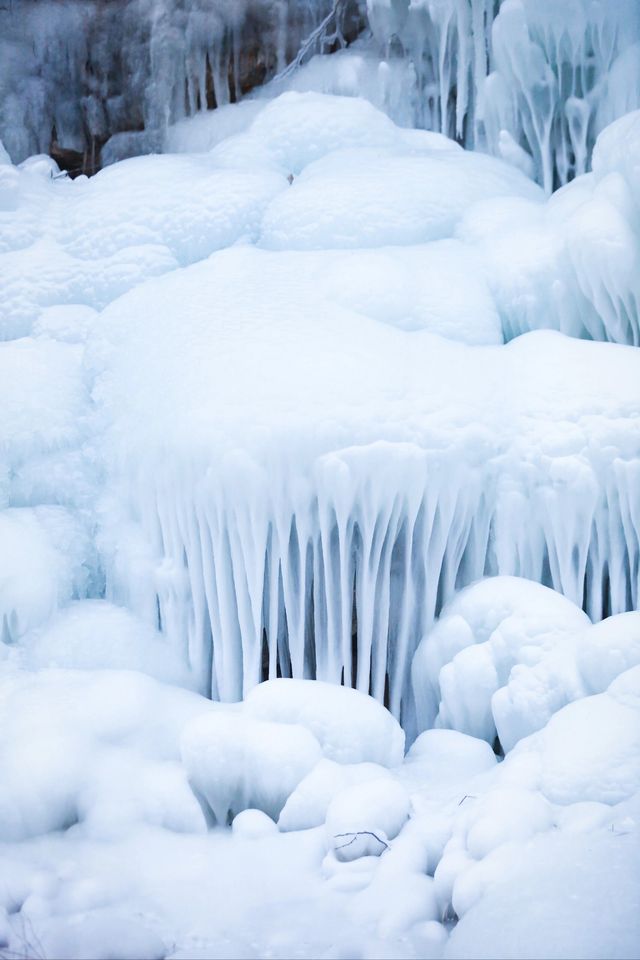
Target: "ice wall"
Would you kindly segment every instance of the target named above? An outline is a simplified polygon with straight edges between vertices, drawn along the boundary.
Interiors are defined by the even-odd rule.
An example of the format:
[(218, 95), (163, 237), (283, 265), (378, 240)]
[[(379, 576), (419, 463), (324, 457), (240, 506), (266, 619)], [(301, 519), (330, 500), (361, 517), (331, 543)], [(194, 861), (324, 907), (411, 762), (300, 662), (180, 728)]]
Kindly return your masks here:
[[(166, 124), (236, 100), (284, 69), (303, 47), (307, 55), (332, 51), (342, 44), (304, 43), (336, 8), (342, 35), (352, 41), (366, 22), (360, 14), (366, 8), (372, 38), (364, 32), (352, 55), (329, 57), (325, 69), (314, 64), (305, 81), (324, 91), (368, 96), (399, 122), (445, 133), (472, 147), (502, 156), (534, 175), (548, 192), (587, 170), (596, 136), (611, 121), (640, 105), (640, 6), (633, 0), (377, 0), (246, 0), (14, 0), (0, 9), (0, 136), (15, 163), (34, 153), (50, 152), (65, 165), (91, 171), (116, 159), (160, 149)], [(285, 73), (279, 88), (298, 80)], [(325, 32), (335, 36), (335, 22)]]
[(156, 622), (194, 670), (204, 692), (224, 700), (236, 700), (263, 679), (279, 676), (308, 677), (354, 686), (388, 704), (393, 713), (407, 723), (409, 667), (418, 641), (454, 591), (487, 574), (513, 574), (553, 586), (597, 617), (637, 607), (640, 515), (637, 498), (638, 465), (617, 457), (605, 469), (559, 457), (521, 474), (493, 459), (483, 470), (411, 445), (384, 444), (350, 450), (318, 459), (310, 473), (266, 472), (250, 460), (227, 473), (217, 463), (208, 469), (219, 478), (203, 482), (154, 467), (155, 478), (126, 476), (120, 489), (127, 509), (108, 571), (110, 596), (152, 622)]
[(160, 148), (164, 125), (201, 110), (233, 101), (283, 67), (297, 52), (302, 41), (334, 6), (332, 0), (102, 0), (13, 0), (0, 8), (0, 137), (15, 163), (37, 153), (50, 153), (90, 172), (102, 163)]
[(14, 645), (73, 599), (106, 597), (161, 632), (204, 693), (235, 701), (265, 676), (315, 677), (373, 692), (410, 728), (409, 667), (413, 653), (438, 611), (460, 587), (485, 574), (514, 574), (552, 586), (596, 618), (638, 607), (640, 588), (640, 363), (638, 314), (640, 110), (615, 122), (597, 139), (592, 172), (577, 178), (551, 198), (512, 164), (463, 148), (439, 134), (399, 128), (363, 99), (290, 93), (263, 104), (250, 123), (207, 153), (140, 157), (112, 165), (94, 177), (64, 178), (49, 158), (36, 157), (17, 167), (0, 157), (0, 410), (0, 500), (5, 578), (0, 575), (0, 631)]
[[(409, 666), (418, 641), (455, 590), (486, 574), (514, 574), (553, 586), (597, 618), (637, 606), (639, 596), (640, 522), (637, 401), (640, 370), (634, 347), (575, 340), (550, 331), (530, 333), (505, 346), (454, 344), (423, 330), (400, 330), (319, 296), (315, 303), (303, 281), (304, 265), (289, 251), (274, 253), (237, 247), (163, 280), (150, 282), (110, 306), (101, 317), (98, 355), (107, 357), (107, 368), (98, 374), (100, 404), (109, 424), (104, 444), (110, 481), (101, 541), (110, 598), (159, 626), (191, 665), (204, 691), (224, 700), (236, 700), (263, 678), (281, 675), (345, 682), (388, 702), (395, 715), (406, 721)], [(291, 262), (291, 272), (278, 278), (277, 264)]]
[(632, 0), (410, 0), (367, 0), (370, 27), (386, 61), (378, 92), (396, 117), (406, 122), (407, 104), (411, 123), (455, 137), (466, 145), (501, 155), (530, 170), (548, 191), (588, 169), (590, 153), (599, 130), (618, 117), (640, 105), (640, 4)]

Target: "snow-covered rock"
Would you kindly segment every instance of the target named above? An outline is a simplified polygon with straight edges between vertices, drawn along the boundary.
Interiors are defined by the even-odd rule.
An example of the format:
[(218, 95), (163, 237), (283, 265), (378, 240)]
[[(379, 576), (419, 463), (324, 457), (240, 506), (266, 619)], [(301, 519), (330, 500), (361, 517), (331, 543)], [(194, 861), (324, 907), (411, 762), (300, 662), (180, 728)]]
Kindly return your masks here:
[(244, 709), (246, 714), (255, 720), (304, 726), (319, 743), (326, 758), (344, 764), (372, 763), (390, 767), (399, 764), (404, 754), (404, 734), (397, 722), (381, 704), (353, 689), (315, 681), (276, 679), (258, 685), (247, 696)]
[(304, 726), (293, 723), (280, 723), (258, 720), (227, 708), (220, 708), (198, 718), (184, 730), (181, 750), (182, 760), (193, 788), (209, 809), (218, 824), (224, 825), (244, 810), (256, 808), (276, 820), (290, 794), (315, 765), (322, 755), (318, 741)]
[(511, 577), (497, 577), (480, 581), (464, 590), (446, 607), (434, 628), (423, 638), (414, 658), (412, 669), (413, 687), (420, 730), (434, 725), (452, 728), (492, 743), (497, 734), (504, 749), (509, 750), (518, 739), (542, 727), (553, 713), (566, 703), (584, 694), (576, 662), (576, 650), (589, 623), (588, 617), (569, 600), (539, 584)]
[(336, 796), (348, 787), (358, 784), (391, 777), (391, 773), (386, 768), (374, 763), (337, 763), (332, 760), (322, 759), (299, 784), (287, 800), (278, 819), (278, 828), (283, 831), (308, 829), (325, 823), (328, 808)]
[(330, 803), (326, 814), (325, 830), (330, 847), (339, 860), (348, 861), (365, 856), (380, 856), (398, 834), (409, 817), (410, 809), (410, 796), (400, 783), (388, 778), (383, 778), (353, 785), (344, 789)]

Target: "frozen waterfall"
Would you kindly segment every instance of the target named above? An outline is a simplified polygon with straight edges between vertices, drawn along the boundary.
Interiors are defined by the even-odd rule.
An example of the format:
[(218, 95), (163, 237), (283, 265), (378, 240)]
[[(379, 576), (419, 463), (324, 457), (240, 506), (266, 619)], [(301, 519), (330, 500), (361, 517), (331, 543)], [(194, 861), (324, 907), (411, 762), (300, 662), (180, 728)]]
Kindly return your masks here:
[[(596, 619), (635, 608), (640, 600), (640, 437), (639, 432), (640, 112), (631, 112), (598, 135), (591, 168), (550, 196), (512, 159), (466, 149), (442, 133), (402, 127), (362, 98), (289, 91), (173, 124), (175, 154), (133, 158), (72, 182), (42, 155), (16, 166), (0, 155), (1, 368), (0, 395), (6, 408), (23, 411), (0, 428), (6, 463), (0, 487), (11, 542), (25, 529), (41, 566), (58, 571), (28, 591), (14, 578), (0, 595), (0, 623), (11, 644), (72, 599), (106, 597), (159, 630), (202, 693), (231, 702), (268, 677), (318, 678), (371, 693), (411, 727), (410, 666), (415, 650), (444, 605), (462, 587), (486, 575), (516, 575), (553, 587)], [(600, 24), (601, 3), (572, 3), (560, 39), (550, 5), (505, 0), (498, 11), (482, 3), (368, 4), (376, 41), (412, 38), (415, 62), (442, 66), (438, 114), (420, 121), (475, 142), (488, 127), (491, 88), (522, 95), (499, 56), (499, 39), (516, 19), (565, 78), (551, 99), (528, 101), (546, 146), (535, 158), (544, 185), (569, 175), (561, 104), (582, 89), (594, 117), (606, 118), (615, 60), (631, 55), (637, 9), (623, 2)], [(163, 82), (203, 100), (210, 50), (189, 61), (188, 43), (201, 44), (202, 7), (189, 5), (177, 62), (164, 46)], [(358, 44), (294, 71), (296, 84), (319, 66), (360, 56)], [(322, 5), (288, 3), (277, 9), (301, 16), (301, 35)], [(166, 40), (179, 6), (153, 7)], [(18, 7), (52, 30), (46, 5), (21, 2)], [(429, 53), (437, 11), (443, 39), (439, 62)], [(172, 95), (151, 84), (150, 103), (172, 104)], [(200, 77), (200, 89), (182, 71), (188, 60)], [(575, 54), (582, 66), (572, 79), (564, 67)], [(445, 118), (455, 90), (457, 122)], [(18, 140), (26, 128), (8, 119)], [(74, 58), (55, 55), (56, 70)], [(233, 6), (240, 33), (243, 7)], [(45, 409), (33, 431), (30, 416)], [(63, 17), (80, 9), (70, 0)]]
[[(90, 171), (121, 158), (162, 148), (167, 125), (237, 100), (276, 74), (282, 75), (275, 91), (292, 88), (367, 97), (399, 123), (442, 132), (469, 147), (501, 156), (535, 176), (548, 192), (587, 170), (597, 134), (619, 116), (640, 106), (640, 8), (635, 0), (396, 0), (160, 0), (13, 0), (0, 11), (0, 136), (15, 163), (34, 153), (52, 152), (60, 162)], [(301, 48), (305, 51), (302, 70), (282, 73)], [(335, 18), (314, 43), (307, 42), (335, 10)], [(346, 51), (338, 48), (360, 36)]]
[[(362, 42), (322, 70), (314, 64), (297, 82), (297, 90), (310, 88), (368, 96), (398, 122), (444, 133), (475, 149), (504, 157), (534, 175), (548, 192), (587, 170), (596, 135), (611, 121), (640, 106), (640, 8), (634, 0), (482, 0), (367, 0), (368, 17), (374, 40), (371, 47)], [(366, 64), (373, 50), (380, 59), (379, 65)]]
[(296, 53), (300, 44), (332, 9), (332, 0), (130, 0), (12, 0), (0, 8), (0, 138), (16, 163), (33, 154), (53, 152), (59, 160), (75, 156), (76, 165), (92, 173), (98, 164), (159, 149), (166, 124), (201, 111), (234, 101), (284, 67)]
[(636, 957), (640, 931), (640, 0), (0, 0), (0, 323), (0, 958), (399, 958), (413, 960)]

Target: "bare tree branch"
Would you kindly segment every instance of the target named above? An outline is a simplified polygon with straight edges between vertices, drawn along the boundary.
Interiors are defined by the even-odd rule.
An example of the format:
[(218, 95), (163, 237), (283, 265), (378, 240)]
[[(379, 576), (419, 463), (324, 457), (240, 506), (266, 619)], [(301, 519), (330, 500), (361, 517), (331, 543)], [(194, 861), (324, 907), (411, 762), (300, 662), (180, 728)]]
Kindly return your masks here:
[(336, 850), (341, 850), (355, 842), (358, 837), (364, 835), (373, 837), (377, 841), (386, 849), (390, 848), (388, 844), (372, 831), (356, 831), (333, 835), (337, 839), (345, 837), (352, 837), (349, 841), (336, 847)]
[[(302, 64), (307, 56), (317, 45), (321, 51), (326, 47), (336, 42), (342, 47), (347, 45), (341, 29), (342, 16), (346, 5), (346, 0), (334, 0), (333, 8), (320, 24), (315, 28), (302, 44), (294, 60), (275, 77), (272, 82), (277, 83), (283, 81), (292, 75)], [(333, 24), (333, 33), (328, 32)]]

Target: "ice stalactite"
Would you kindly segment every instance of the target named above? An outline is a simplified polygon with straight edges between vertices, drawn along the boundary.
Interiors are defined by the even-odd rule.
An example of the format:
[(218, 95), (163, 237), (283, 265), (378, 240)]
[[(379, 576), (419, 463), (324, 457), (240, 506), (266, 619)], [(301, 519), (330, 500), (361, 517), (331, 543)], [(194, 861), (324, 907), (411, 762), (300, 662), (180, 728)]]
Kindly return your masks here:
[(167, 471), (153, 498), (142, 481), (129, 503), (131, 526), (123, 542), (132, 541), (131, 528), (151, 547), (146, 588), (134, 595), (141, 581), (140, 553), (119, 554), (108, 575), (110, 597), (158, 620), (158, 625), (191, 664), (204, 692), (228, 702), (239, 699), (262, 680), (279, 676), (316, 679), (351, 685), (387, 703), (396, 717), (408, 722), (410, 664), (418, 642), (453, 592), (485, 575), (514, 574), (551, 586), (585, 609), (594, 620), (635, 607), (640, 599), (640, 506), (634, 493), (640, 480), (637, 461), (615, 460), (609, 481), (598, 480), (595, 467), (559, 458), (545, 471), (501, 476), (497, 464), (467, 469), (408, 444), (379, 444), (324, 456), (317, 461), (312, 478), (274, 478), (244, 458), (226, 475), (186, 482), (180, 471)]
[(15, 163), (30, 155), (51, 152), (62, 163), (90, 172), (119, 158), (160, 149), (165, 124), (235, 100), (282, 68), (295, 56), (301, 43), (331, 9), (333, 0), (167, 0), (117, 0), (108, 4), (93, 0), (16, 0), (0, 9), (0, 137)]
[(384, 55), (392, 65), (399, 49), (412, 68), (397, 75), (404, 88), (404, 101), (412, 100), (414, 124), (460, 139), (466, 146), (483, 149), (530, 168), (548, 192), (587, 170), (595, 137), (608, 123), (640, 105), (638, 62), (640, 54), (640, 7), (632, 0), (615, 2), (576, 0), (562, 4), (546, 0), (421, 0), (367, 0), (370, 25)]
[[(102, 423), (106, 497), (101, 515), (101, 551), (106, 567), (108, 598), (156, 624), (192, 667), (204, 692), (225, 701), (237, 701), (262, 679), (292, 676), (352, 685), (382, 700), (410, 730), (409, 668), (415, 649), (439, 611), (458, 589), (485, 575), (514, 575), (553, 587), (597, 619), (638, 605), (640, 550), (638, 352), (630, 345), (594, 342), (530, 328), (548, 321), (545, 296), (576, 305), (582, 280), (632, 291), (634, 204), (619, 218), (621, 196), (635, 194), (637, 115), (613, 125), (597, 144), (594, 173), (577, 179), (547, 203), (538, 187), (508, 166), (423, 133), (407, 139), (426, 142), (420, 162), (401, 163), (405, 132), (390, 128), (364, 103), (289, 94), (263, 109), (249, 131), (213, 152), (212, 161), (266, 156), (299, 175), (273, 195), (258, 232), (262, 246), (240, 243), (160, 279), (150, 279), (103, 309), (92, 331), (87, 353)], [(468, 288), (476, 269), (479, 294), (455, 307), (456, 324), (448, 326), (449, 288)], [(419, 231), (441, 224), (430, 243), (414, 233), (411, 219), (425, 190)], [(607, 199), (605, 232), (590, 229), (592, 210)], [(395, 303), (408, 275), (422, 277), (403, 306)], [(461, 196), (464, 170), (471, 174), (474, 192), (461, 210)], [(482, 309), (482, 275), (495, 294)], [(375, 172), (373, 152), (395, 163)], [(504, 317), (516, 338), (501, 344)], [(522, 230), (522, 242), (514, 241), (508, 222)], [(447, 278), (440, 297), (434, 275)], [(556, 244), (538, 243), (538, 229)], [(372, 137), (358, 148), (350, 137)], [(387, 135), (398, 139), (385, 155)], [(619, 170), (611, 157), (627, 157)], [(392, 308), (383, 297), (393, 288)]]

